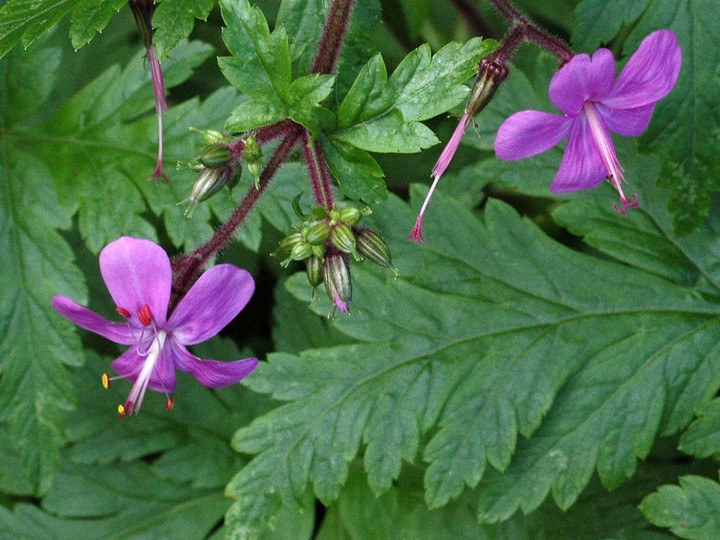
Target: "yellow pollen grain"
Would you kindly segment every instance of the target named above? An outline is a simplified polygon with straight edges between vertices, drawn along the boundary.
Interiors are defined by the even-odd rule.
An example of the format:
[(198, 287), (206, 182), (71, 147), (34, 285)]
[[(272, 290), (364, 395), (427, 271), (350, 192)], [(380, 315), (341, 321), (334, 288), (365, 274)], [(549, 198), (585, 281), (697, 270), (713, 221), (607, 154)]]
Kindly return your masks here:
[(110, 383), (110, 379), (107, 373), (103, 373), (102, 375), (101, 382), (102, 380), (102, 385), (105, 389), (109, 389)]

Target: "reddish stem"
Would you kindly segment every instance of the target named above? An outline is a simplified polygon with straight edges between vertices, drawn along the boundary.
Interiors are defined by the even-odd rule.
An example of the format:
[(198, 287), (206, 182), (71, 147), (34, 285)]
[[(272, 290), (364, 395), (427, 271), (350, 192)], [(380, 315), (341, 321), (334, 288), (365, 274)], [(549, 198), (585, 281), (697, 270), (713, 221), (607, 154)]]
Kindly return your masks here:
[(312, 66), (311, 73), (326, 74), (333, 73), (342, 47), (345, 35), (349, 26), (350, 16), (354, 6), (354, 0), (334, 0), (330, 8), (316, 57)]

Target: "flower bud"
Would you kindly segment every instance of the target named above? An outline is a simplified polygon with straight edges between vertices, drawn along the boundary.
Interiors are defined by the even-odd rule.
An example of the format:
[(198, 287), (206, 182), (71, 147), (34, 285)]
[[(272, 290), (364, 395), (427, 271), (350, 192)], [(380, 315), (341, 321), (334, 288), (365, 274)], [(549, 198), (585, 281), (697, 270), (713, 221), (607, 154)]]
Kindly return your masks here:
[(306, 272), (308, 281), (313, 288), (319, 286), (323, 281), (323, 267), (321, 259), (315, 256), (312, 256), (306, 259)]
[(195, 160), (207, 169), (214, 169), (222, 167), (228, 164), (232, 159), (232, 152), (225, 144), (217, 143), (205, 147), (201, 153), (196, 156)]
[(478, 73), (465, 109), (466, 114), (470, 117), (474, 116), (484, 109), (486, 105), (490, 102), (499, 86), (504, 81), (508, 74), (508, 70), (505, 66), (486, 59), (482, 59), (479, 64)]
[(352, 206), (348, 206), (341, 210), (339, 216), (339, 220), (346, 224), (351, 226), (356, 224), (359, 220), (362, 215), (361, 211), (356, 208)]
[(301, 242), (294, 245), (290, 253), (289, 259), (294, 260), (300, 261), (306, 259), (312, 255), (311, 246), (305, 242)]
[(220, 168), (203, 168), (193, 186), (190, 197), (190, 203), (194, 205), (209, 198), (226, 186), (231, 189), (238, 183), (241, 172), (241, 168), (236, 171), (229, 167), (224, 167)]
[(324, 222), (318, 222), (314, 224), (303, 228), (302, 231), (305, 241), (314, 245), (321, 245), (326, 242), (330, 234), (330, 228), (328, 224)]
[(279, 245), (279, 249), (285, 252), (290, 252), (296, 244), (304, 242), (303, 238), (301, 233), (294, 233), (280, 241)]
[(256, 188), (258, 184), (257, 180), (262, 172), (262, 150), (256, 140), (254, 135), (249, 135), (244, 141), (243, 159), (245, 159), (249, 173), (256, 179)]
[(392, 265), (391, 254), (388, 246), (377, 232), (369, 228), (360, 228), (355, 230), (357, 247), (359, 254), (380, 265), (390, 269), (394, 272), (396, 276), (399, 274), (398, 270)]
[(352, 286), (350, 272), (349, 261), (347, 255), (334, 251), (327, 255), (323, 264), (323, 278), (325, 283), (327, 294), (341, 312), (346, 313), (348, 309), (352, 294)]
[(339, 250), (345, 253), (356, 253), (356, 241), (355, 236), (350, 227), (343, 223), (338, 223), (332, 228), (331, 239), (332, 244)]

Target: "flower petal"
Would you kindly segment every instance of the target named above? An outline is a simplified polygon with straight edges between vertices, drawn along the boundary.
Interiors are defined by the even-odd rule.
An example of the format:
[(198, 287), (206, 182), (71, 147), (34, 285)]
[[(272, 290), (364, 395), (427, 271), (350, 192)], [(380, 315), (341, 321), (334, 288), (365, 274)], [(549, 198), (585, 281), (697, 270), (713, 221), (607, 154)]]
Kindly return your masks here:
[(568, 115), (573, 116), (577, 115), (586, 101), (598, 101), (606, 97), (611, 90), (615, 75), (615, 61), (611, 52), (607, 49), (601, 48), (595, 52), (591, 58), (586, 54), (576, 55), (552, 77), (549, 89), (549, 96), (554, 105)]
[(220, 264), (209, 269), (201, 276), (182, 300), (170, 317), (167, 328), (172, 331), (173, 338), (179, 343), (186, 345), (192, 345), (206, 340), (215, 335), (238, 315), (249, 301), (254, 291), (254, 280), (248, 272), (229, 264)]
[(512, 114), (499, 128), (494, 145), (496, 155), (501, 159), (509, 161), (529, 157), (543, 152), (558, 144), (568, 133), (572, 119), (567, 117), (531, 110), (527, 110)]
[(171, 343), (175, 365), (180, 370), (192, 374), (204, 387), (219, 388), (235, 384), (251, 373), (257, 366), (258, 362), (257, 358), (251, 358), (230, 362), (200, 359), (193, 355), (180, 344)]
[(608, 107), (619, 109), (633, 109), (654, 103), (668, 94), (675, 85), (680, 71), (682, 60), (682, 53), (674, 32), (667, 30), (658, 30), (645, 38), (638, 49), (632, 56), (620, 74), (607, 97), (600, 101)]
[(599, 151), (590, 134), (588, 124), (584, 115), (579, 115), (572, 124), (566, 149), (558, 172), (551, 186), (551, 190), (555, 193), (569, 192), (591, 188), (597, 186), (607, 177), (608, 173), (601, 159)]
[(609, 130), (624, 136), (638, 136), (646, 130), (649, 123), (655, 107), (655, 103), (653, 103), (633, 109), (624, 109), (610, 108), (601, 103), (595, 103), (594, 106), (603, 119)]
[(135, 343), (132, 327), (124, 323), (114, 323), (104, 318), (90, 310), (78, 304), (69, 298), (62, 296), (55, 296), (52, 301), (53, 307), (64, 317), (81, 327), (92, 332), (100, 335), (116, 343), (127, 345)]
[[(120, 376), (131, 382), (136, 381), (147, 358), (146, 354), (150, 347), (155, 335), (149, 334), (136, 346), (131, 347), (111, 363), (111, 368)], [(172, 338), (168, 338), (158, 358), (147, 386), (152, 390), (159, 392), (174, 392), (176, 388), (176, 379), (173, 349), (170, 344)]]
[(122, 237), (107, 245), (100, 254), (100, 267), (103, 278), (117, 306), (131, 313), (130, 322), (137, 326), (141, 326), (137, 314), (147, 303), (153, 318), (157, 325), (163, 326), (166, 320), (171, 287), (172, 273), (169, 259), (164, 249), (150, 240)]

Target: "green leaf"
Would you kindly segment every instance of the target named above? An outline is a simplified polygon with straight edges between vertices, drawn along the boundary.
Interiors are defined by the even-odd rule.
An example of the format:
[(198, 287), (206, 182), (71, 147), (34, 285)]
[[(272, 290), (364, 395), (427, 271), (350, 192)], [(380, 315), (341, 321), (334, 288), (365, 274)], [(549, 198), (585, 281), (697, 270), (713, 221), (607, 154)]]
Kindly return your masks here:
[(577, 44), (583, 51), (592, 52), (602, 44), (610, 42), (618, 33), (623, 25), (633, 24), (648, 7), (652, 0), (624, 0), (616, 1), (610, 4), (601, 0), (585, 0), (576, 6), (575, 13), (579, 23), (573, 30), (573, 43)]
[[(212, 229), (206, 222), (211, 218), (206, 210), (202, 210), (191, 220), (184, 218), (177, 203), (188, 197), (194, 174), (189, 171), (172, 173), (172, 164), (177, 160), (187, 161), (194, 152), (193, 146), (198, 144), (198, 136), (188, 130), (189, 125), (200, 128), (212, 125), (217, 126), (229, 111), (228, 101), (234, 92), (223, 91), (212, 97), (201, 107), (194, 100), (173, 108), (163, 116), (166, 169), (173, 183), (156, 186), (146, 180), (154, 168), (157, 151), (157, 121), (154, 110), (154, 96), (149, 75), (143, 66), (141, 52), (122, 70), (117, 66), (111, 67), (71, 98), (39, 132), (37, 127), (24, 130), (21, 134), (47, 162), (57, 185), (60, 200), (69, 215), (79, 212), (79, 228), (90, 249), (96, 253), (110, 241), (124, 234), (154, 239), (156, 235), (150, 224), (139, 216), (147, 210), (145, 199), (158, 215), (164, 215), (170, 237), (179, 245), (194, 243), (208, 236)], [(212, 50), (201, 42), (183, 43), (163, 65), (166, 88), (171, 88), (190, 77), (193, 69), (206, 59)], [(114, 211), (108, 213), (108, 201), (113, 201)], [(144, 113), (148, 113), (143, 119), (137, 120)]]
[(188, 37), (193, 29), (196, 18), (206, 20), (216, 0), (163, 0), (157, 7), (153, 15), (152, 22), (155, 31), (153, 35), (153, 44), (160, 59), (164, 59), (171, 50), (175, 48), (180, 41)]
[(69, 11), (83, 2), (85, 0), (9, 0), (0, 10), (0, 57), (4, 56), (18, 41), (22, 40), (23, 44), (26, 48), (57, 23)]
[(683, 434), (680, 440), (679, 448), (685, 452), (701, 458), (713, 456), (717, 457), (720, 456), (720, 399), (716, 398), (698, 413), (698, 418), (694, 420)]
[(43, 509), (27, 503), (17, 504), (11, 512), (4, 508), (0, 512), (0, 531), (5, 531), (15, 538), (45, 538), (53, 540), (67, 538), (88, 539), (118, 537), (152, 537), (156, 538), (205, 537), (220, 521), (228, 503), (220, 491), (198, 489), (155, 476), (148, 465), (138, 462), (129, 464), (118, 463), (108, 466), (67, 465), (58, 476), (51, 490), (43, 501)]
[(646, 497), (640, 506), (641, 511), (656, 526), (669, 528), (673, 533), (682, 538), (701, 540), (720, 537), (720, 484), (710, 479), (698, 476), (684, 476), (679, 479), (680, 486), (668, 485), (660, 487), (657, 492)]
[[(538, 507), (551, 490), (558, 506), (566, 510), (577, 498), (596, 469), (604, 485), (615, 488), (635, 472), (637, 458), (646, 457), (658, 432), (669, 433), (689, 423), (698, 405), (710, 400), (720, 384), (717, 304), (699, 297), (686, 284), (561, 246), (502, 203), (489, 199), (480, 221), (462, 205), (437, 194), (426, 220), (427, 249), (404, 241), (415, 215), (412, 209), (394, 198), (374, 209), (375, 226), (387, 238), (402, 277), (397, 279), (370, 264), (352, 264), (354, 314), (333, 319), (337, 328), (360, 343), (304, 351), (298, 355), (274, 354), (246, 382), (252, 388), (289, 402), (237, 432), (232, 443), (240, 451), (257, 455), (230, 483), (227, 492), (237, 499), (228, 519), (251, 526), (269, 518), (282, 504), (290, 505), (309, 485), (325, 505), (336, 499), (349, 474), (348, 464), (362, 447), (369, 485), (376, 494), (384, 493), (400, 473), (403, 461), (426, 460), (425, 497), (430, 508), (441, 506), (482, 480), (478, 512), (483, 521), (501, 521), (522, 508), (526, 513)], [(287, 285), (299, 297), (310, 300), (310, 289), (303, 274), (292, 277)], [(669, 218), (663, 207), (647, 206), (636, 211), (666, 222)], [(324, 315), (332, 306), (320, 293), (310, 307)], [(629, 176), (636, 177), (646, 162), (624, 161)], [(424, 193), (413, 190), (411, 207), (416, 209)]]
[(432, 132), (419, 122), (438, 115), (459, 104), (467, 97), (468, 89), (462, 83), (475, 73), (478, 60), (492, 50), (494, 42), (475, 38), (463, 45), (451, 42), (431, 57), (430, 46), (424, 45), (408, 54), (388, 80), (383, 60), (378, 54), (362, 69), (338, 110), (338, 129), (331, 137), (365, 150), (377, 152), (416, 152), (439, 142)]
[(223, 39), (233, 57), (222, 57), (218, 60), (223, 73), (230, 83), (243, 93), (254, 98), (275, 103), (282, 103), (291, 82), (291, 64), (289, 47), (285, 31), (282, 27), (277, 29), (271, 34), (266, 20), (261, 10), (249, 4), (248, 0), (241, 0), (234, 2), (227, 0), (221, 0), (220, 4), (226, 26), (223, 30)]
[(370, 154), (356, 147), (328, 137), (322, 137), (324, 154), (329, 168), (346, 197), (356, 200), (362, 200), (369, 204), (381, 202), (387, 199), (387, 188), (383, 179), (384, 174), (381, 168)]
[(108, 1), (88, 0), (84, 0), (75, 7), (72, 17), (72, 24), (70, 28), (70, 34), (72, 45), (76, 50), (90, 42), (97, 32), (101, 32), (107, 25), (112, 15), (128, 2), (125, 0), (112, 0)]
[[(53, 61), (46, 65), (43, 60), (57, 59), (56, 51), (33, 51), (32, 60), (23, 64), (17, 55), (2, 62), (2, 124), (6, 126), (0, 138), (0, 163), (3, 179), (0, 185), (0, 246), (4, 261), (0, 268), (0, 373), (0, 419), (8, 428), (6, 437), (11, 444), (19, 449), (23, 466), (36, 495), (45, 492), (60, 462), (58, 447), (65, 438), (62, 412), (74, 407), (74, 397), (67, 367), (82, 363), (79, 341), (70, 324), (60, 318), (51, 306), (52, 296), (62, 293), (82, 301), (87, 297), (82, 275), (73, 264), (73, 251), (56, 229), (70, 229), (71, 222), (58, 203), (55, 187), (48, 167), (36, 157), (18, 135), (21, 128), (11, 123), (32, 112), (35, 107), (15, 94), (22, 89), (7, 81), (8, 75), (21, 81), (40, 80), (49, 68), (48, 78), (53, 81)], [(31, 96), (41, 100), (48, 95), (47, 84), (41, 83), (29, 90)]]

